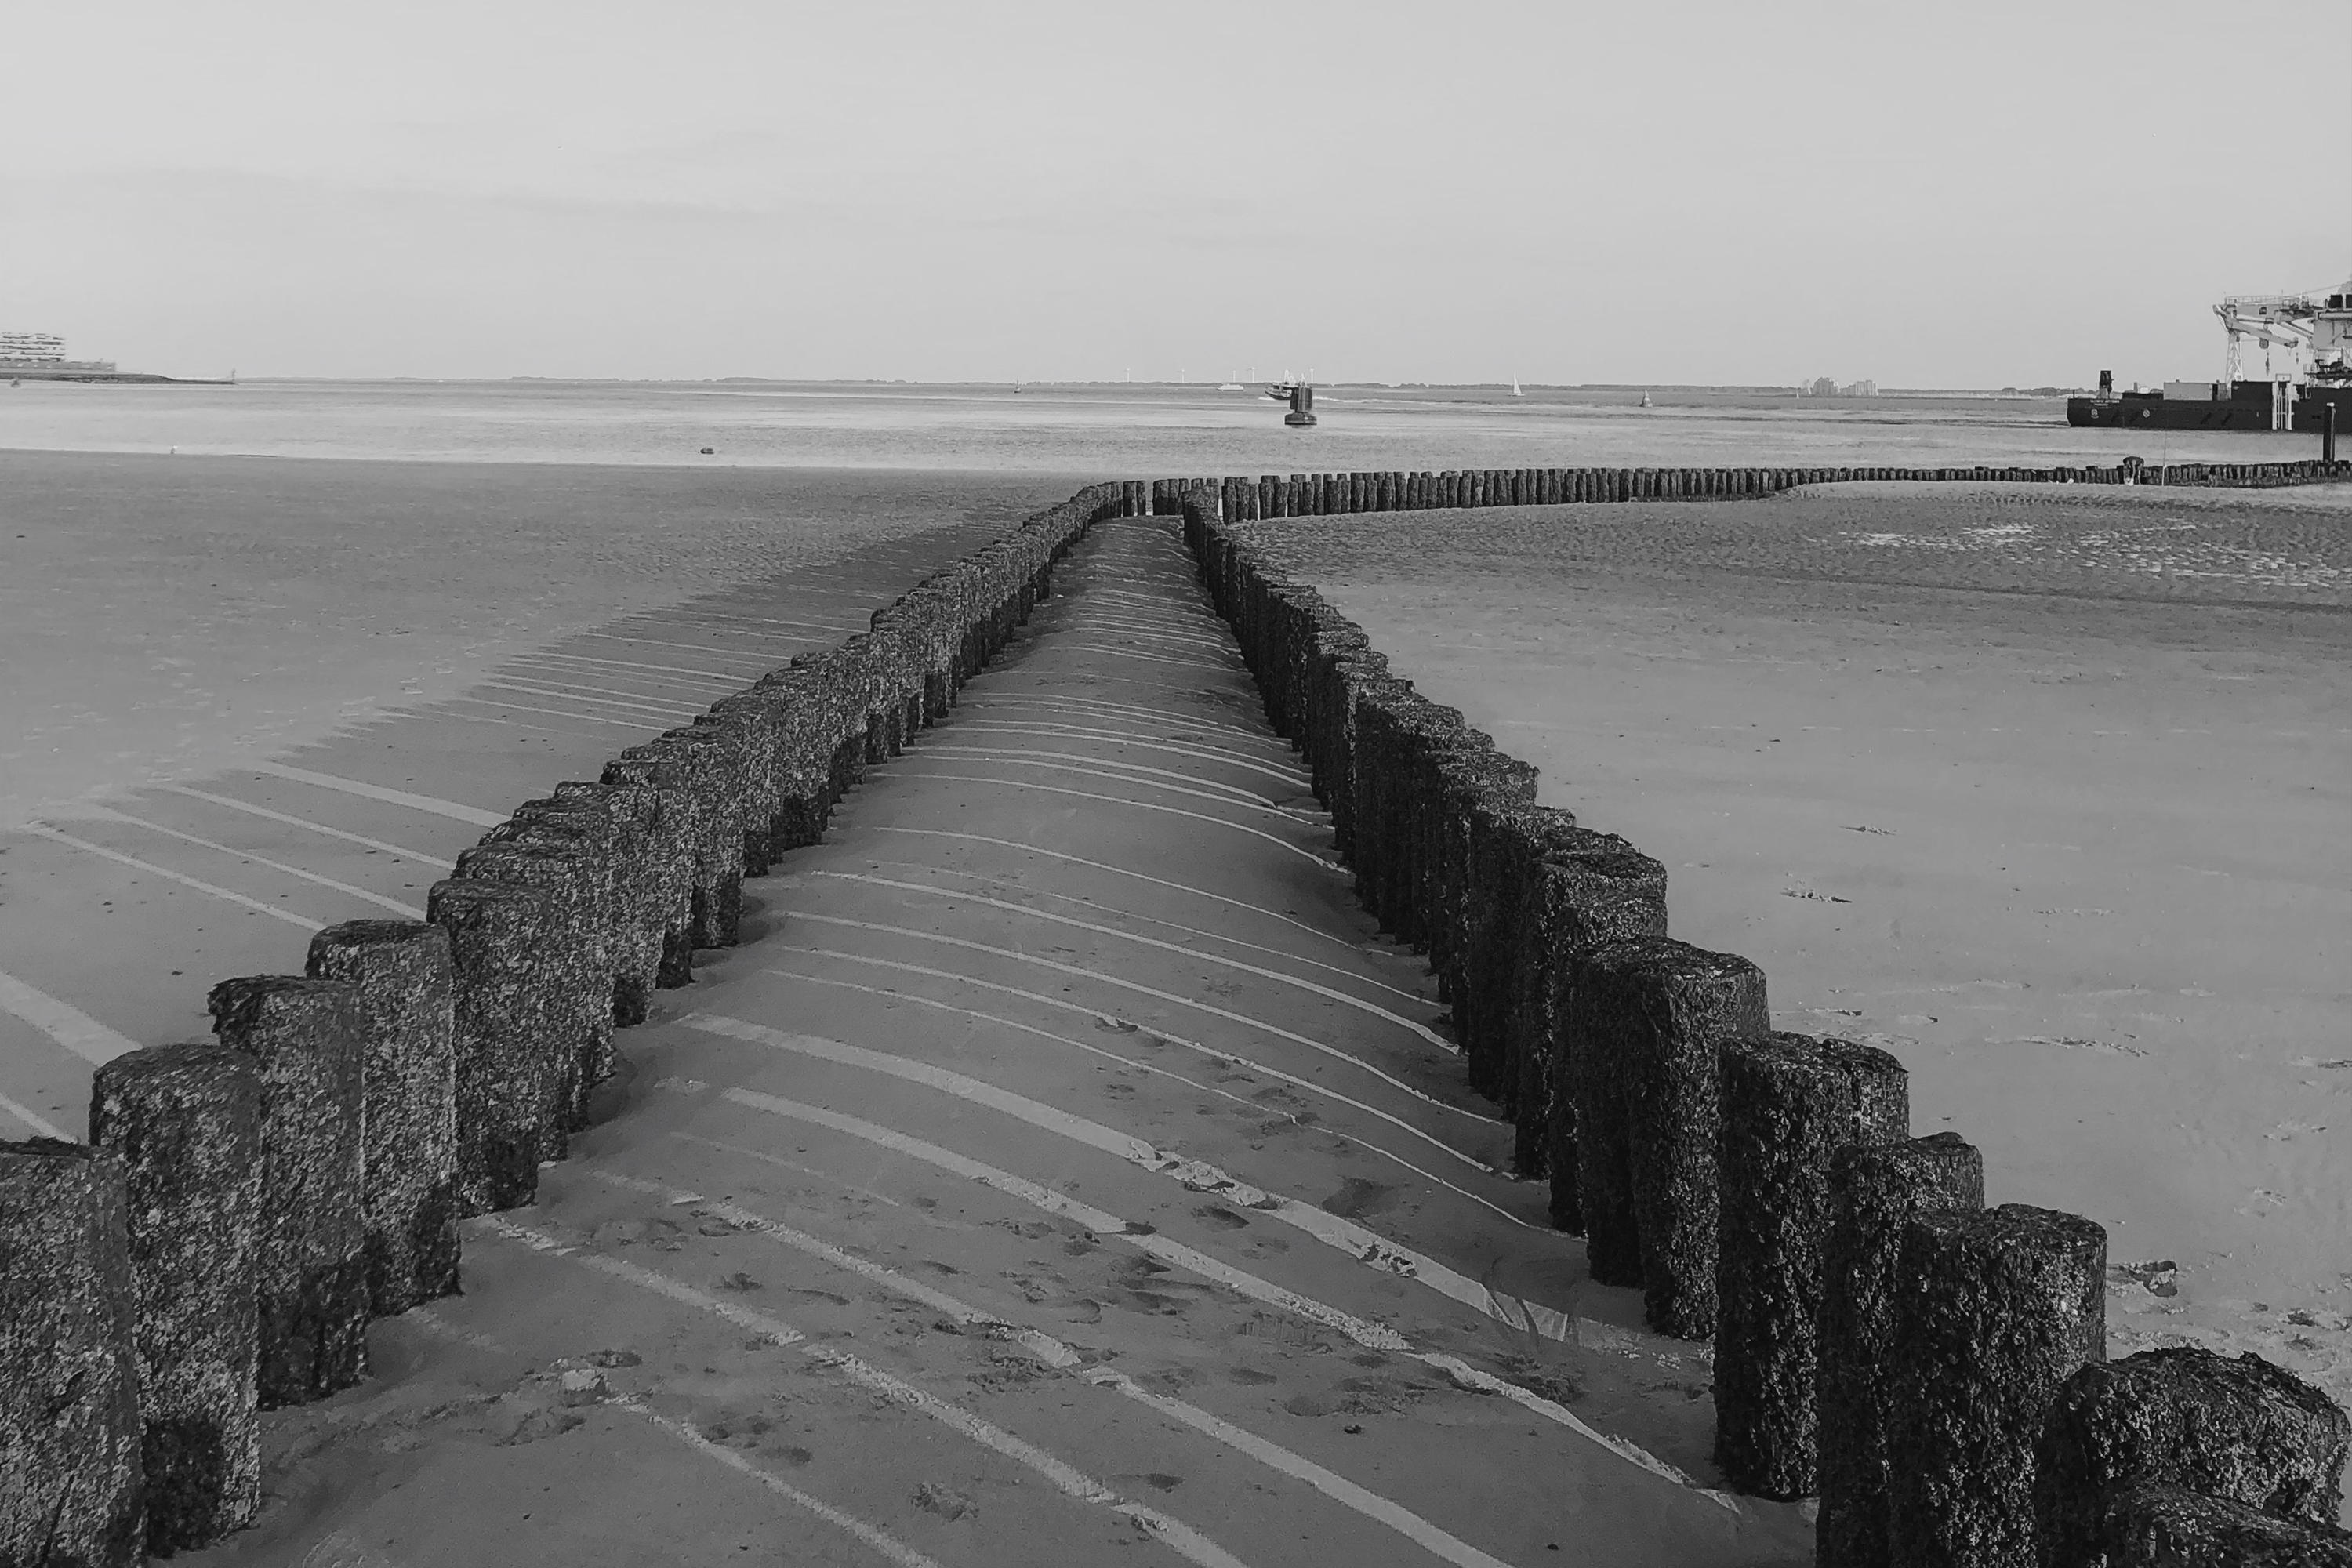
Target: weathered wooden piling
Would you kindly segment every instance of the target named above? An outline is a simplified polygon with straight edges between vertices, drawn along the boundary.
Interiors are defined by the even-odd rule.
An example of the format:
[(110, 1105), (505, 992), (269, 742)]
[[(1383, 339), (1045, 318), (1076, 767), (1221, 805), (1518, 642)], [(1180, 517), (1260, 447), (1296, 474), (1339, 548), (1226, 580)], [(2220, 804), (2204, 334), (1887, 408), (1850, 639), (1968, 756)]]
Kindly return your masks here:
[(2105, 1232), (2090, 1219), (2024, 1205), (1974, 1213), (1939, 1212), (1916, 1215), (1905, 1224), (1895, 1279), (1891, 1419), (1888, 1434), (1890, 1552), (1906, 1568), (2037, 1568), (2034, 1509), (2036, 1441), (2063, 1385), (2082, 1365), (2104, 1359)]
[(1769, 1032), (1764, 974), (1745, 958), (1706, 951), (1666, 938), (1649, 938), (1606, 946), (1574, 962), (1564, 1020), (1581, 1041), (1576, 1099), (1580, 1194), (1591, 1275), (1603, 1283), (1643, 1286), (1646, 1319), (1658, 1331), (1683, 1338), (1710, 1338), (1714, 1330), (1717, 1225), (1717, 1050), (1727, 1041)]
[[(742, 733), (733, 726), (698, 721), (664, 733), (647, 747), (676, 761), (679, 773), (699, 804), (698, 816), (703, 830), (698, 843), (698, 947), (721, 947), (736, 945), (744, 868), (741, 801), (748, 787)], [(846, 647), (858, 651), (854, 664), (865, 669), (864, 647), (870, 638), (862, 635), (848, 638)]]
[(1549, 1181), (1553, 1224), (1581, 1233), (1575, 1091), (1583, 1037), (1567, 1026), (1563, 1007), (1579, 957), (1618, 942), (1666, 935), (1666, 870), (1622, 837), (1575, 826), (1571, 822), (1535, 841), (1519, 932), (1522, 956), (1512, 977), (1501, 1041), (1502, 1070), (1510, 1079), (1507, 1102), (1515, 1129), (1515, 1161), (1520, 1175)]
[(1721, 1049), (1717, 1316), (1715, 1339), (1716, 1460), (1735, 1489), (1782, 1500), (1811, 1495), (1816, 1490), (1817, 1328), (1822, 1300), (1822, 1252), (1830, 1218), (1829, 1168), (1832, 1155), (1848, 1144), (1889, 1143), (1908, 1134), (1907, 1076), (1900, 1062), (1884, 1050), (1854, 1043), (1779, 1033), (1727, 1045)]
[(1853, 1144), (1832, 1152), (1828, 1162), (1828, 1223), (1822, 1244), (1822, 1293), (1817, 1349), (1817, 1473), (1820, 1505), (1816, 1526), (1816, 1568), (1896, 1568), (1889, 1553), (1887, 1428), (1892, 1415), (1893, 1343), (1902, 1235), (1910, 1217), (1933, 1211), (1977, 1212), (1984, 1207), (1981, 1152), (1954, 1133), (1940, 1132), (1923, 1138), (1880, 1144)]
[(334, 925), (312, 937), (306, 970), (311, 978), (341, 984), (352, 994), (362, 1042), (363, 1206), (369, 1295), (374, 1316), (389, 1316), (458, 1289), (459, 1247), (456, 1226), (457, 1126), (454, 975), (448, 931), (430, 922), (359, 921)]
[(2198, 1347), (2159, 1348), (2079, 1369), (2062, 1387), (2042, 1429), (2036, 1455), (2034, 1500), (2043, 1564), (2095, 1562), (2109, 1501), (2121, 1493), (2148, 1485), (2173, 1488), (2240, 1503), (2285, 1521), (2333, 1526), (2338, 1515), (2352, 1421), (2325, 1393), (2251, 1352), (2234, 1359)]
[(1538, 841), (1551, 833), (1574, 828), (1572, 813), (1481, 795), (1468, 802), (1465, 825), (1467, 893), (1460, 932), (1444, 982), (1457, 1039), (1464, 1049), (1466, 1079), (1473, 1089), (1494, 1099), (1513, 1014), (1527, 985), (1522, 972), (1530, 961), (1534, 942), (1525, 930), (1533, 879), (1539, 860)]
[(705, 847), (712, 835), (711, 811), (697, 791), (688, 767), (674, 754), (647, 746), (632, 746), (605, 764), (599, 777), (604, 785), (653, 792), (658, 805), (646, 822), (648, 857), (664, 869), (665, 931), (656, 985), (667, 989), (690, 984), (694, 951), (713, 942), (709, 900), (714, 894), (705, 873)]
[(681, 856), (668, 846), (661, 793), (649, 787), (575, 782), (559, 784), (550, 804), (554, 809), (590, 812), (604, 824), (603, 842), (611, 859), (605, 891), (605, 958), (612, 973), (612, 1024), (625, 1026), (645, 1021), (652, 991), (661, 984), (668, 935), (673, 928), (683, 933), (691, 898)]
[(363, 1040), (352, 994), (345, 986), (299, 976), (260, 976), (229, 980), (215, 985), (207, 999), (218, 1038), (255, 1060), (262, 1084), (261, 1174), (264, 1204), (257, 1247), (259, 1326), (258, 1389), (262, 1409), (310, 1402), (355, 1384), (366, 1373), (365, 1327), (370, 1312), (363, 1195)]
[(543, 889), (517, 884), (452, 879), (435, 884), (428, 896), (428, 919), (449, 931), (454, 977), (457, 1213), (461, 1217), (520, 1206), (533, 1201), (541, 1160), (552, 1157), (561, 1134), (550, 1122), (550, 1109), (557, 1100), (560, 1064), (541, 1016), (553, 969), (548, 948), (551, 895)]
[[(742, 875), (739, 816), (725, 795), (723, 739), (688, 728), (667, 732), (655, 742), (626, 748), (602, 771), (601, 783), (654, 787), (661, 791), (677, 837), (683, 841), (690, 868), (688, 925), (681, 939), (687, 951), (731, 945), (736, 939)], [(828, 670), (838, 666), (839, 649), (820, 658)], [(675, 956), (665, 967), (679, 967)]]
[(2105, 1508), (2094, 1554), (2067, 1561), (2063, 1568), (2352, 1568), (2352, 1532), (2332, 1524), (2283, 1520), (2245, 1504), (2176, 1488), (2151, 1485), (2114, 1495)]
[(588, 1094), (612, 1071), (611, 967), (605, 956), (606, 934), (599, 921), (606, 868), (599, 864), (590, 844), (549, 824), (509, 824), (457, 857), (456, 879), (527, 886), (546, 895), (541, 912), (545, 922), (536, 943), (539, 988), (528, 1009), (510, 1015), (507, 1026), (530, 1035), (530, 1047), (545, 1060), (542, 1159), (563, 1158)]
[(127, 1226), (127, 1179), (123, 1161), (113, 1150), (44, 1138), (0, 1144), (0, 1563), (124, 1568), (139, 1563), (144, 1540), (142, 1428), (133, 1320), (134, 1288)]
[[(775, 827), (781, 804), (776, 764), (783, 717), (772, 696), (756, 686), (714, 701), (707, 713), (695, 719), (695, 726), (719, 730), (730, 742), (742, 876), (764, 876), (780, 850)], [(919, 666), (910, 678), (915, 688), (908, 700), (914, 705), (908, 722), (917, 729), (922, 724), (922, 679)], [(902, 658), (912, 657), (912, 649), (900, 649)]]
[(121, 1157), (126, 1174), (128, 1245), (134, 1310), (147, 1550), (163, 1554), (202, 1547), (250, 1522), (259, 1506), (261, 1472), (257, 1388), (259, 1328), (255, 1273), (262, 1204), (261, 1157), (262, 1081), (251, 1058), (231, 1046), (207, 1041), (132, 1050), (100, 1066), (95, 1074), (90, 1117), (91, 1140)]
[(1537, 768), (1497, 750), (1482, 731), (1465, 729), (1454, 743), (1433, 750), (1424, 762), (1429, 781), (1424, 857), (1432, 864), (1425, 880), (1431, 910), (1422, 927), (1431, 971), (1436, 975), (1441, 998), (1450, 1002), (1464, 987), (1471, 929), (1494, 917), (1477, 907), (1486, 895), (1473, 884), (1474, 836), (1481, 809), (1504, 805), (1532, 807), (1536, 792)]

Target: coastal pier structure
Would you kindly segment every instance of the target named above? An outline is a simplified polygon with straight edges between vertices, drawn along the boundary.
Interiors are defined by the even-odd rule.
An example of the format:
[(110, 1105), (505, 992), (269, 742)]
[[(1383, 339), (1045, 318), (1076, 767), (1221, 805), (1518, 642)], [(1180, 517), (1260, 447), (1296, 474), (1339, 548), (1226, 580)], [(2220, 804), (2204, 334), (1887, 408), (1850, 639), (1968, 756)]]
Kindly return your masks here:
[[(397, 1563), (717, 1556), (736, 1542), (813, 1562), (1083, 1561), (1129, 1551), (1197, 1563), (1440, 1562), (2146, 1563), (2352, 1560), (2335, 1519), (2352, 1425), (2323, 1396), (2267, 1363), (2183, 1351), (2105, 1361), (2102, 1228), (2087, 1217), (1983, 1200), (1982, 1161), (1959, 1135), (1911, 1138), (1903, 1064), (1881, 1050), (1770, 1030), (1760, 969), (1674, 939), (1663, 862), (1534, 798), (1534, 770), (1391, 672), (1366, 634), (1235, 532), (1242, 521), (1371, 510), (1758, 493), (1854, 477), (2262, 486), (2352, 478), (2338, 465), (2127, 466), (2063, 470), (1543, 469), (1175, 479), (1092, 486), (912, 587), (847, 638), (761, 669), (758, 645), (628, 636), (605, 662), (551, 669), (509, 704), (586, 756), (575, 718), (646, 735), (504, 815), (346, 755), (200, 792), (297, 826), (335, 797), (365, 803), (373, 845), (430, 821), (480, 836), (418, 902), (300, 870), (371, 905), (362, 920), (312, 921), (304, 973), (225, 979), (210, 992), (216, 1039), (116, 1050), (100, 1068), (88, 1142), (58, 1134), (0, 1148), (0, 1563), (128, 1563), (158, 1552), (334, 1521), (320, 1548)], [(396, 1463), (400, 1485), (265, 1511), (273, 1474), (361, 1475)], [(667, 716), (628, 669), (697, 677), (701, 711)]]

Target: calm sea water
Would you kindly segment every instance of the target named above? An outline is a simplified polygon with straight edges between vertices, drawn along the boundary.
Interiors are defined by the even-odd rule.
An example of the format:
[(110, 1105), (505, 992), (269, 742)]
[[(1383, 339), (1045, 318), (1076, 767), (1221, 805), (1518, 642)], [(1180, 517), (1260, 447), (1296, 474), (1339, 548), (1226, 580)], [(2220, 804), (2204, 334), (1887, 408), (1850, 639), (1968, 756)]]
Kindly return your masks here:
[(2131, 453), (2148, 460), (2268, 460), (2316, 455), (2315, 437), (2256, 434), (2206, 435), (2070, 429), (2059, 399), (1889, 398), (1838, 403), (1724, 393), (1659, 393), (1642, 409), (1638, 394), (1533, 391), (1519, 398), (1496, 388), (1335, 388), (1318, 393), (1319, 426), (1301, 432), (1283, 426), (1281, 406), (1249, 390), (1160, 385), (1037, 387), (818, 384), (482, 382), (247, 382), (229, 386), (0, 384), (0, 447), (341, 458), (985, 470), (1126, 476), (1571, 465), (2036, 465), (2107, 462)]

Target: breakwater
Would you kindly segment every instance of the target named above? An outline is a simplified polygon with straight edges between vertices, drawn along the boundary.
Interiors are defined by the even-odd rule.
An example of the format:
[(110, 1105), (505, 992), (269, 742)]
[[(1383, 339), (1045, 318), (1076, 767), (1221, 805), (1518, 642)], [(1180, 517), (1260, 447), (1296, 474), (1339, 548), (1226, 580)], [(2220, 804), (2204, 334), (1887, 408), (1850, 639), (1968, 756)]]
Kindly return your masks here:
[[(36, 1562), (72, 1550), (95, 1562), (215, 1538), (250, 1512), (257, 1411), (320, 1397), (362, 1377), (366, 1321), (456, 1288), (457, 1217), (530, 1202), (542, 1162), (562, 1157), (614, 1067), (614, 1028), (643, 1017), (649, 993), (690, 978), (696, 953), (736, 941), (744, 880), (820, 834), (839, 795), (934, 719), (1046, 587), (1054, 558), (1097, 518), (1143, 510), (1146, 486), (1096, 487), (877, 614), (871, 634), (767, 676), (688, 726), (514, 812), (433, 889), (426, 921), (350, 922), (320, 934), (303, 975), (242, 977), (214, 990), (217, 1041), (131, 1053), (100, 1077), (89, 1142), (0, 1149), (0, 1278), (10, 1335), (0, 1367), (5, 1473), (0, 1546)], [(1878, 1458), (1952, 1445), (1951, 1474), (1975, 1474), (1958, 1415), (1978, 1408), (1970, 1333), (2081, 1305), (2071, 1332), (2048, 1331), (2003, 1394), (2022, 1400), (2095, 1355), (2083, 1321), (2097, 1308), (2094, 1226), (2059, 1219), (1912, 1247), (1910, 1221), (1981, 1209), (1981, 1168), (1958, 1141), (1886, 1142), (1903, 1122), (1899, 1063), (1797, 1037), (1767, 1037), (1761, 972), (1666, 938), (1664, 868), (1634, 847), (1533, 809), (1534, 773), (1399, 684), (1373, 701), (1319, 673), (1327, 652), (1378, 653), (1331, 624), (1300, 643), (1270, 598), (1251, 647), (1271, 711), (1302, 742), (1376, 914), (1438, 963), (1482, 1088), (1512, 1109), (1522, 1165), (1551, 1181), (1555, 1217), (1600, 1242), (1593, 1258), (1685, 1332), (1746, 1320), (1749, 1339), (1779, 1335), (1735, 1393), (1718, 1357), (1718, 1404), (1731, 1403), (1748, 1457), (1726, 1449), (1727, 1472), (1801, 1460), (1803, 1337), (1807, 1278), (1874, 1278), (1811, 1359), (1846, 1353), (1857, 1432), (1878, 1433)], [(2200, 1469), (2164, 1469), (2174, 1492), (2139, 1501), (2133, 1529), (2197, 1524), (2261, 1480), (2317, 1511), (2343, 1448), (2325, 1415), (2189, 1364), (2164, 1405), (2141, 1379), (2084, 1404), (2081, 1502), (2155, 1474), (2113, 1434), (2170, 1444), (2168, 1411), (2225, 1411), (2236, 1424)], [(1916, 1389), (1887, 1380), (1904, 1280), (1940, 1279), (1972, 1314)], [(1150, 498), (1208, 529), (1234, 481), (1153, 486)], [(1607, 1037), (1611, 1046), (1564, 1075), (1558, 1040)], [(1941, 1412), (1899, 1449), (1886, 1410)], [(2286, 1433), (2302, 1471), (2263, 1456), (2272, 1431)], [(1580, 985), (1557, 981), (1562, 952), (1591, 955)], [(1471, 493), (1516, 498), (1521, 481), (1482, 475)], [(1381, 498), (1382, 476), (1345, 476), (1346, 493)], [(1736, 1045), (1746, 1087), (1725, 1089)], [(1466, 800), (1494, 825), (1445, 814)], [(1741, 1484), (1782, 1496), (1789, 1479)]]
[[(1519, 1174), (1549, 1182), (1554, 1223), (1584, 1236), (1594, 1279), (1641, 1289), (1653, 1329), (1714, 1346), (1717, 1461), (1735, 1489), (1768, 1498), (1818, 1497), (1817, 1561), (1827, 1568), (1920, 1563), (2071, 1564), (2352, 1561), (2352, 1541), (2335, 1528), (2352, 1422), (2320, 1392), (2262, 1360), (2180, 1348), (2105, 1361), (2105, 1232), (2089, 1218), (2018, 1204), (1985, 1208), (1982, 1156), (1956, 1133), (1910, 1138), (1906, 1071), (1886, 1051), (1771, 1029), (1763, 973), (1739, 955), (1704, 951), (1668, 936), (1664, 866), (1628, 842), (1535, 802), (1535, 771), (1395, 674), (1359, 626), (1259, 555), (1230, 525), (1252, 519), (1444, 506), (1759, 494), (1830, 479), (1948, 477), (1906, 470), (1554, 470), (1466, 475), (1327, 475), (1160, 482), (1154, 510), (1181, 516), (1205, 584), (1240, 641), (1274, 725), (1302, 752), (1365, 907), (1391, 936), (1427, 954), (1465, 1054), (1467, 1075), (1514, 1122)], [(2272, 486), (2346, 477), (2341, 465), (2290, 464), (2153, 480)], [(2123, 469), (2064, 480), (2042, 470), (1948, 477), (2147, 483)]]
[(1204, 485), (1215, 490), (1217, 514), (1229, 521), (1358, 512), (1674, 500), (1717, 500), (1769, 495), (1811, 485), (1865, 481), (1965, 482), (2268, 488), (2352, 479), (2352, 463), (2305, 460), (2263, 463), (2148, 464), (2130, 457), (2115, 465), (2077, 467), (1860, 468), (1567, 468), (1275, 475), (1154, 481), (1155, 504), (1170, 507)]
[(614, 1028), (643, 1020), (649, 992), (689, 982), (695, 952), (737, 942), (742, 881), (819, 835), (843, 793), (938, 718), (1050, 590), (1055, 563), (1097, 521), (1145, 509), (1143, 483), (1092, 485), (873, 613), (869, 631), (770, 673), (685, 726), (613, 758), (596, 782), (563, 784), (490, 830), (431, 891), (425, 921), (349, 921), (317, 933), (303, 973), (230, 978), (209, 994), (216, 1039), (141, 1048), (109, 1061), (97, 1075), (88, 1143), (43, 1139), (0, 1145), (0, 1564), (119, 1564), (209, 1543), (249, 1522), (260, 1500), (259, 1412), (323, 1398), (364, 1377), (366, 1323), (457, 1290), (459, 1219), (531, 1203), (542, 1162), (562, 1158), (616, 1065)]

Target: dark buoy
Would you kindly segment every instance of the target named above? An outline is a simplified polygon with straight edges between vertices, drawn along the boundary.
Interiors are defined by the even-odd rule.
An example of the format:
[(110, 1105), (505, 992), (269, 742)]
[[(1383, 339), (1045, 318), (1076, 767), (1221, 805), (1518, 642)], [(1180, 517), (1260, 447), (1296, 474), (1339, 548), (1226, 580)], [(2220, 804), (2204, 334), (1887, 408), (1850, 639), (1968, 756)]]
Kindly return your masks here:
[(1284, 422), (1287, 427), (1312, 427), (1318, 422), (1313, 409), (1313, 385), (1307, 382), (1286, 382), (1267, 390), (1265, 395), (1278, 401), (1286, 400), (1290, 406)]

